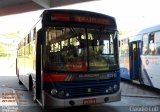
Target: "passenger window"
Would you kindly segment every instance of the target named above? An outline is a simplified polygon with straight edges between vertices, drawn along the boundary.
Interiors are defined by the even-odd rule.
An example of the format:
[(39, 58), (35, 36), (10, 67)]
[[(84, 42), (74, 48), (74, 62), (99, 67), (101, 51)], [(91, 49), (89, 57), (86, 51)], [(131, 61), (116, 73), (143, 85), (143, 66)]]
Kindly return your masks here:
[(120, 52), (120, 56), (128, 56), (129, 52), (129, 39), (123, 39), (125, 40), (121, 40)]
[(155, 46), (154, 33), (151, 33), (149, 36), (149, 54), (151, 55), (155, 55)]
[(33, 40), (35, 40), (36, 36), (36, 26), (33, 30)]
[(148, 53), (148, 34), (144, 34), (142, 38), (143, 38), (143, 46), (142, 53), (143, 55), (147, 55)]
[(155, 53), (156, 55), (160, 55), (160, 32), (156, 32), (155, 35)]
[(30, 43), (31, 41), (31, 33), (29, 33), (28, 36), (28, 42), (26, 43)]

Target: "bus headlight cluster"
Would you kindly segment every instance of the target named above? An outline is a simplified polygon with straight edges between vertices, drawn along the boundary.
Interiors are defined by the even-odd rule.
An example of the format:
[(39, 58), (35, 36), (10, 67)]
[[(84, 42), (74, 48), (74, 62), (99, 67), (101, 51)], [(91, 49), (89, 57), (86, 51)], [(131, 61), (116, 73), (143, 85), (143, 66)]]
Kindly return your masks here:
[(50, 93), (52, 94), (50, 95), (55, 95), (59, 92), (55, 89), (52, 89)]
[(114, 90), (117, 90), (118, 86), (119, 85), (115, 84), (113, 86)]
[(110, 92), (108, 91), (110, 90), (106, 89), (106, 93)]
[(61, 97), (63, 97), (65, 94), (66, 93), (62, 90), (58, 92), (58, 96)]
[(118, 85), (116, 84), (112, 85), (114, 86), (109, 86), (105, 91), (106, 93), (110, 93), (116, 91), (118, 89)]
[(105, 92), (108, 93), (112, 92), (113, 89), (110, 85), (106, 90)]
[(65, 92), (65, 91), (62, 90), (58, 92), (58, 96), (61, 97), (69, 97), (70, 95), (70, 94)]
[(57, 95), (59, 97), (66, 97), (64, 96), (68, 97), (71, 95), (69, 93), (65, 93), (65, 91), (61, 90), (59, 91), (55, 89), (52, 89), (50, 92), (50, 94), (54, 96)]

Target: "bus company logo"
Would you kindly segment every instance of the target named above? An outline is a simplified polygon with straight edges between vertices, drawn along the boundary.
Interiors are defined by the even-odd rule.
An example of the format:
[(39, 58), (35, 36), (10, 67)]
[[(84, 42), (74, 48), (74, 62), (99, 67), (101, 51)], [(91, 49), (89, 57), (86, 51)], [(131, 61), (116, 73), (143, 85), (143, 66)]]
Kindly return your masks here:
[(146, 65), (149, 65), (149, 60), (147, 58), (146, 63)]

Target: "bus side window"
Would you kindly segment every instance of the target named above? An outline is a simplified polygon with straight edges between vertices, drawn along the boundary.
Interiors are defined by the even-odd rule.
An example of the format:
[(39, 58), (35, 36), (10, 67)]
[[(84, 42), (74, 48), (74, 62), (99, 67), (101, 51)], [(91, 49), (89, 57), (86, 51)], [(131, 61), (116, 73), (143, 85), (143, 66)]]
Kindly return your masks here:
[(35, 40), (36, 36), (36, 26), (33, 30), (33, 40)]
[(151, 33), (149, 36), (149, 54), (151, 55), (155, 55), (155, 44), (154, 37), (154, 33)]
[(155, 32), (155, 37), (154, 35), (155, 43), (155, 49), (156, 47), (155, 53), (156, 55), (160, 55), (160, 32), (158, 31), (159, 32)]
[[(160, 55), (160, 47), (159, 45), (156, 49), (156, 55)], [(159, 42), (159, 44), (160, 44), (160, 43)]]
[(143, 38), (143, 52), (142, 50), (143, 55), (147, 55), (148, 53), (148, 34), (144, 34), (142, 38)]

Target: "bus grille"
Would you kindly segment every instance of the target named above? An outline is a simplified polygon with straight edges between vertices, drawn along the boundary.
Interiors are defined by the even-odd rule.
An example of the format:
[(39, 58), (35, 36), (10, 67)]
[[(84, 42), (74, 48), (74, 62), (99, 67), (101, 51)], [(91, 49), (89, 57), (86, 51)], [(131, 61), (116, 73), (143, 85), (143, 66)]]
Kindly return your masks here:
[[(57, 89), (59, 90), (63, 90), (66, 92), (64, 93), (69, 93), (69, 98), (78, 97), (93, 96), (100, 95), (104, 95), (114, 93), (119, 90), (119, 83), (118, 85), (117, 81), (99, 80), (98, 81), (94, 80), (95, 81), (78, 81), (62, 82), (56, 82), (55, 84)], [(108, 91), (109, 87), (113, 87), (114, 84), (117, 84), (118, 86), (118, 88), (116, 89), (114, 89), (110, 91), (107, 94), (106, 91), (107, 89)]]

